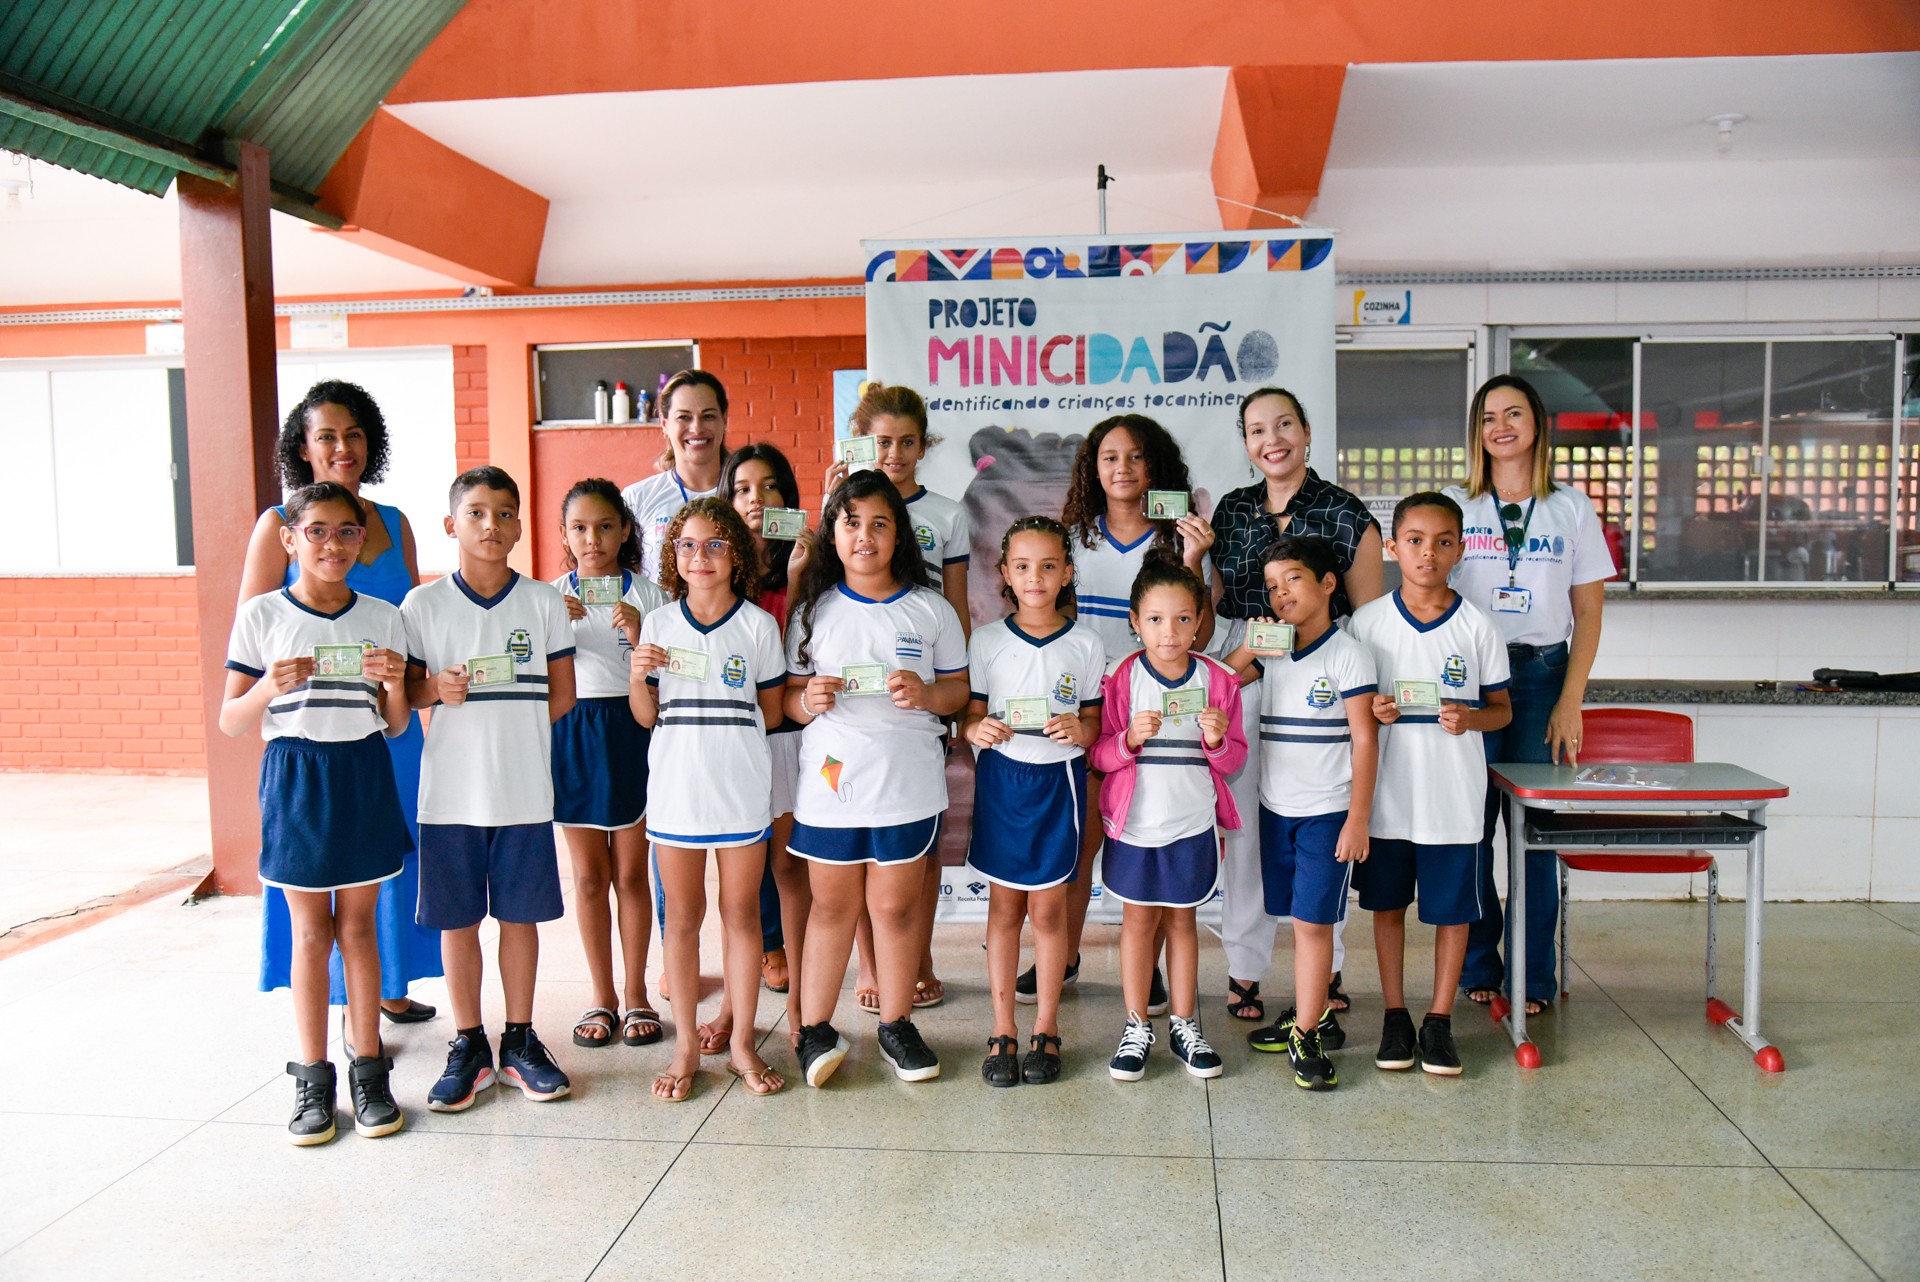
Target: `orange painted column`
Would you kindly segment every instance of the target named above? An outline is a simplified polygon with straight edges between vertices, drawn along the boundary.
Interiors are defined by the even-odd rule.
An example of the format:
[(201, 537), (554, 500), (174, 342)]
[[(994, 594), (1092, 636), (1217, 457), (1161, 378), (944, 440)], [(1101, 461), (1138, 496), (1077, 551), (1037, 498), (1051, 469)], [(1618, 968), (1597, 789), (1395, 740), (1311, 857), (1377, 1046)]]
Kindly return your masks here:
[(260, 512), (281, 497), (273, 463), (278, 420), (269, 220), (269, 155), (256, 145), (241, 143), (238, 183), (232, 187), (182, 174), (178, 180), (186, 391), (202, 703), (205, 711), (213, 870), (201, 890), (256, 894), (260, 831), (257, 784), (262, 745), (257, 732), (232, 739), (218, 732), (217, 717), (225, 682), (224, 664), (248, 537)]

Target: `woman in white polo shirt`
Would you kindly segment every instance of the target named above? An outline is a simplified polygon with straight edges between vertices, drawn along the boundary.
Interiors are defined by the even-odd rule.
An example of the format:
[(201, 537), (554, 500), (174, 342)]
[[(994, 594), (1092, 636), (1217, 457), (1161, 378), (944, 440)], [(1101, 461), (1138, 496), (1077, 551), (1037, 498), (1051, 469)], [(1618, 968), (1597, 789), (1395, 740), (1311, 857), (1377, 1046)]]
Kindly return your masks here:
[[(1484, 382), (1472, 401), (1467, 432), (1469, 484), (1444, 491), (1459, 503), (1464, 515), (1464, 552), (1450, 582), (1457, 592), (1492, 615), (1508, 645), (1513, 716), (1507, 728), (1485, 736), (1488, 762), (1577, 761), (1581, 735), (1581, 707), (1600, 636), (1605, 581), (1617, 573), (1599, 519), (1584, 491), (1552, 481), (1552, 430), (1537, 390), (1519, 376), (1499, 375)], [(1486, 1004), (1504, 984), (1503, 914), (1493, 881), (1493, 837), (1500, 793), (1490, 787), (1478, 860), (1479, 893), (1486, 914), (1471, 928), (1461, 983), (1472, 1000)], [(1526, 857), (1527, 926), (1526, 997), (1529, 1016), (1548, 1008), (1555, 993), (1556, 855), (1536, 850)]]

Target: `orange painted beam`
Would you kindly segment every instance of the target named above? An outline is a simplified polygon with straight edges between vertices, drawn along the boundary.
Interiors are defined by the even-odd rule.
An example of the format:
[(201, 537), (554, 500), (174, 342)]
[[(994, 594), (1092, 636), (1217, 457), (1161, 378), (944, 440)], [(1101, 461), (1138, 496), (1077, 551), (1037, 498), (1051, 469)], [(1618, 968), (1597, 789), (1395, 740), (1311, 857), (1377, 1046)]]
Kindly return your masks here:
[(549, 205), (542, 196), (481, 165), (381, 109), (355, 139), (320, 186), (321, 208), (341, 216), (349, 226), (338, 234), (392, 256), (473, 284), (497, 287), (530, 286), (535, 279)]
[(1038, 6), (1013, 0), (950, 0), (938, 5), (880, 5), (839, 0), (648, 0), (470, 0), (388, 96), (388, 103), (907, 77), (1159, 67), (1786, 55), (1920, 50), (1920, 5), (1907, 0), (1743, 0), (1736, 5), (1660, 0), (1600, 0), (1585, 5), (1542, 4), (1532, 0), (1461, 0), (1416, 6), (1401, 0), (1265, 0), (1192, 0), (1174, 8), (1159, 0), (1059, 0)]
[(1318, 190), (1335, 125), (1345, 74), (1344, 65), (1234, 68), (1229, 74), (1211, 168), (1223, 229), (1234, 230), (1287, 225), (1281, 214), (1304, 217)]

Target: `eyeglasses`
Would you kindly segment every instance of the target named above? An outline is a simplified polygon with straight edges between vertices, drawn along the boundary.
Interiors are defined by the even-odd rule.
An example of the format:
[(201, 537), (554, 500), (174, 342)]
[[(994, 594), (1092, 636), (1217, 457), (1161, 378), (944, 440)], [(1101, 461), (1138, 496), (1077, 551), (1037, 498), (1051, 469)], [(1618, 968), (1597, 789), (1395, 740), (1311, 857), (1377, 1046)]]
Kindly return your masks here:
[(731, 545), (727, 540), (721, 539), (702, 541), (687, 539), (675, 540), (673, 545), (677, 555), (691, 558), (704, 549), (710, 557), (717, 559), (727, 556), (731, 551)]
[(331, 537), (337, 537), (344, 546), (353, 546), (359, 544), (365, 536), (366, 526), (356, 524), (344, 524), (333, 526), (315, 523), (291, 527), (302, 532), (309, 543), (319, 545), (326, 543)]
[(1500, 506), (1499, 514), (1504, 524), (1504, 536), (1506, 545), (1510, 548), (1520, 547), (1524, 542), (1526, 533), (1524, 522), (1525, 513), (1521, 506), (1516, 503), (1508, 503)]

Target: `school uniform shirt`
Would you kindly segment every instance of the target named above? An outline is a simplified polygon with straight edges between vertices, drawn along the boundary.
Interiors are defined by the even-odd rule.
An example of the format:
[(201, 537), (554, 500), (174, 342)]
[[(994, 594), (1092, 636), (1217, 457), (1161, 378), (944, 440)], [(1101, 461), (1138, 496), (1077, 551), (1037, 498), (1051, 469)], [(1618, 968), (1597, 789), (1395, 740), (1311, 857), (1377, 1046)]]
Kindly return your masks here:
[[(309, 656), (317, 645), (366, 645), (405, 653), (405, 635), (399, 610), (386, 601), (355, 592), (338, 613), (324, 614), (303, 604), (284, 588), (243, 601), (237, 613), (225, 667), (261, 679), (274, 661)], [(294, 737), (323, 742), (356, 741), (387, 729), (379, 707), (379, 684), (369, 678), (316, 676), (270, 701), (260, 723), (263, 740)]]
[[(807, 724), (802, 733), (799, 781), (794, 814), (796, 821), (818, 827), (885, 827), (923, 820), (944, 812), (947, 805), (941, 719), (928, 712), (898, 708), (886, 692), (872, 695), (837, 696), (833, 705)], [(848, 664), (879, 663), (889, 672), (910, 670), (929, 683), (967, 668), (966, 642), (955, 609), (938, 592), (926, 587), (905, 587), (883, 601), (862, 597), (839, 583), (815, 603), (808, 659), (802, 662), (798, 650), (805, 631), (797, 610), (787, 627), (788, 669), (793, 676), (839, 675)]]
[[(1102, 644), (1091, 629), (1071, 621), (1045, 639), (1028, 634), (1010, 616), (976, 629), (969, 644), (967, 663), (973, 698), (985, 701), (990, 716), (1007, 723), (1007, 699), (1018, 697), (1046, 697), (1049, 718), (1099, 706), (1106, 659)], [(1053, 764), (1084, 755), (1083, 749), (1058, 743), (1038, 728), (1020, 728), (1011, 740), (988, 749), (1029, 764)]]
[[(1370, 834), (1428, 845), (1477, 843), (1481, 839), (1487, 783), (1483, 734), (1475, 732), (1452, 736), (1439, 726), (1437, 712), (1403, 712), (1394, 724), (1380, 727), (1379, 765)], [(1481, 707), (1487, 694), (1504, 689), (1511, 683), (1505, 643), (1492, 619), (1457, 593), (1452, 608), (1431, 624), (1414, 619), (1396, 591), (1360, 607), (1349, 624), (1354, 638), (1366, 645), (1374, 658), (1379, 691), (1391, 696), (1397, 679), (1422, 679), (1436, 682), (1442, 702)]]
[(960, 503), (922, 487), (906, 501), (914, 536), (922, 552), (932, 584), (941, 585), (945, 566), (968, 564), (971, 554), (970, 522)]
[(656, 668), (645, 680), (657, 690), (660, 713), (649, 747), (648, 831), (655, 840), (673, 844), (749, 843), (771, 823), (771, 764), (758, 693), (786, 685), (787, 671), (777, 623), (765, 610), (741, 600), (715, 624), (701, 624), (681, 600), (644, 616), (640, 643), (706, 654), (707, 662), (703, 678)]
[[(576, 699), (625, 697), (629, 694), (631, 645), (624, 629), (613, 627), (613, 606), (587, 604), (585, 617), (570, 622), (575, 648)], [(636, 608), (643, 622), (655, 611), (666, 606), (669, 599), (659, 587), (632, 572), (622, 570), (623, 602)], [(550, 582), (564, 596), (581, 597), (578, 572), (568, 572)]]
[(1306, 817), (1344, 812), (1350, 807), (1352, 790), (1352, 744), (1345, 699), (1377, 690), (1375, 662), (1367, 647), (1334, 625), (1310, 645), (1286, 655), (1260, 658), (1260, 805), (1281, 817)]
[(1618, 572), (1590, 497), (1583, 491), (1557, 482), (1547, 498), (1520, 503), (1527, 534), (1525, 544), (1510, 568), (1501, 503), (1494, 492), (1470, 499), (1462, 486), (1444, 490), (1463, 510), (1463, 556), (1450, 577), (1450, 585), (1471, 603), (1490, 613), (1507, 642), (1548, 646), (1569, 640), (1574, 629), (1570, 591), (1575, 586), (1610, 579)]
[[(1132, 587), (1161, 528), (1153, 524), (1132, 543), (1122, 544), (1109, 533), (1104, 517), (1097, 517), (1094, 547), (1085, 549), (1076, 539), (1073, 547), (1075, 608), (1080, 623), (1092, 629), (1102, 643), (1109, 668), (1141, 647), (1132, 629), (1129, 616)], [(1202, 560), (1202, 577), (1210, 592), (1215, 577), (1211, 561)]]
[[(1136, 781), (1119, 840), (1141, 847), (1160, 847), (1214, 828), (1217, 800), (1214, 779), (1197, 714), (1163, 718), (1160, 730), (1143, 744), (1135, 758)], [(1162, 678), (1143, 654), (1131, 667), (1129, 696), (1132, 709), (1163, 710), (1165, 693), (1176, 690), (1198, 690), (1205, 701), (1211, 660), (1199, 654), (1190, 655), (1187, 671), (1178, 679)]]
[(553, 814), (548, 664), (575, 654), (573, 630), (558, 589), (516, 573), (495, 597), (480, 597), (457, 572), (411, 590), (401, 606), (409, 662), (432, 674), (479, 657), (507, 654), (515, 661), (513, 685), (471, 688), (463, 704), (432, 707), (423, 755), (418, 822), (490, 827), (551, 822)]
[(718, 489), (689, 490), (674, 469), (670, 468), (631, 484), (622, 491), (622, 496), (632, 513), (641, 536), (642, 552), (641, 575), (651, 583), (659, 583), (662, 564), (662, 549), (666, 530), (672, 518), (687, 503), (695, 499), (717, 495)]

